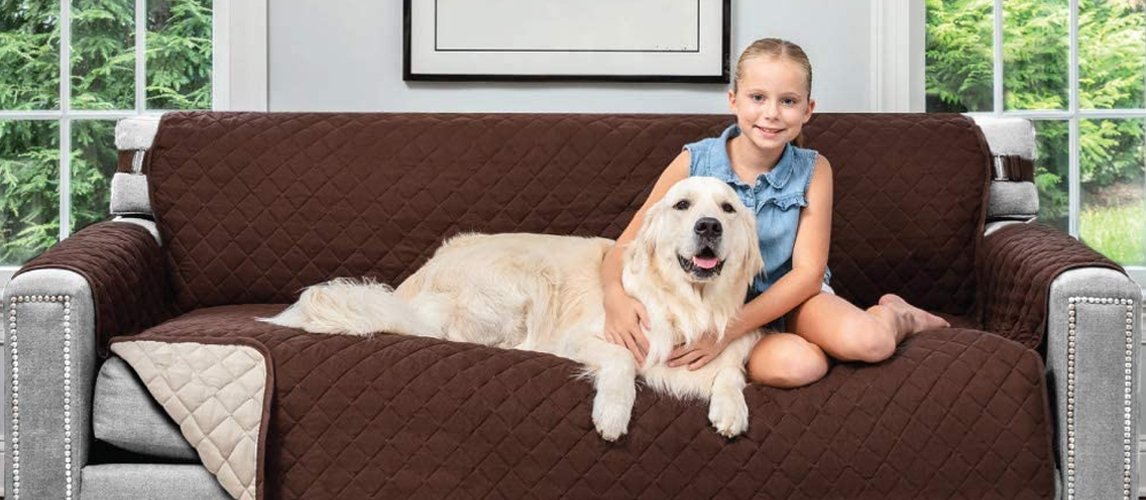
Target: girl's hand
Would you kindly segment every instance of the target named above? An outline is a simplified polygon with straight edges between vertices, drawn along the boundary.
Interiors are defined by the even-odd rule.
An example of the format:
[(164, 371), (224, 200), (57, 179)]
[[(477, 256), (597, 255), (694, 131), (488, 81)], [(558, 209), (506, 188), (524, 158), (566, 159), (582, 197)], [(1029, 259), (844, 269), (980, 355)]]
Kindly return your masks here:
[(687, 365), (690, 371), (696, 370), (704, 366), (719, 355), (729, 343), (731, 339), (726, 335), (721, 341), (717, 341), (713, 333), (705, 333), (694, 345), (677, 347), (669, 356), (668, 367)]
[(643, 366), (649, 347), (648, 341), (641, 328), (649, 329), (648, 315), (643, 305), (621, 289), (614, 292), (605, 292), (605, 337), (609, 342), (626, 347), (632, 353), (638, 364)]

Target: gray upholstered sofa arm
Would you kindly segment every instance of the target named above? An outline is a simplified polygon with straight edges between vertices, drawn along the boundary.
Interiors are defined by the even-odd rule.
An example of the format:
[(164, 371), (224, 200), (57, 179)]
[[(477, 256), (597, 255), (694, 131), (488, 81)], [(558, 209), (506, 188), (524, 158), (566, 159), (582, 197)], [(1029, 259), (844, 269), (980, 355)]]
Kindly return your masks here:
[(4, 409), (8, 420), (5, 489), (8, 499), (31, 498), (79, 498), (79, 471), (87, 463), (91, 439), (90, 411), (96, 364), (95, 345), (95, 309), (88, 281), (75, 272), (59, 269), (41, 269), (17, 275), (5, 289), (4, 301), (6, 305), (5, 352), (8, 368)]
[(988, 230), (979, 257), (980, 308), (985, 329), (1044, 353), (1059, 475), (1057, 481), (1062, 499), (1134, 498), (1137, 494), (1137, 395), (1135, 382), (1141, 311), (1141, 290), (1118, 266), (1071, 237), (1051, 228), (1037, 224), (1013, 223)]
[[(1042, 293), (1046, 277), (1051, 279), (1045, 298), (1045, 332), (1021, 318), (1028, 315), (1014, 307), (993, 309), (1007, 313), (988, 314), (988, 331), (1001, 326), (1011, 338), (1034, 347), (1043, 333), (1050, 402), (1055, 428), (1054, 445), (1058, 454), (1060, 498), (1081, 500), (1137, 497), (1138, 473), (1137, 433), (1138, 409), (1137, 376), (1141, 326), (1141, 287), (1112, 266), (1074, 266), (1051, 275), (1028, 270), (1027, 276), (1044, 278), (1024, 282), (1029, 290), (997, 288), (1013, 298)], [(1034, 126), (1028, 119), (976, 117), (994, 155), (993, 178), (988, 206), (987, 247), (998, 232), (1024, 231), (1020, 226), (1036, 218), (1039, 209), (1038, 194), (1033, 181), (1033, 161), (1036, 156)], [(1049, 264), (1046, 253), (1021, 257), (1032, 268)], [(1044, 232), (1044, 237), (1063, 239), (1063, 249), (1082, 245), (1063, 235)], [(1010, 258), (988, 275), (997, 275), (1000, 267), (1016, 267), (1017, 258)], [(1001, 296), (995, 305), (1006, 301)]]
[(135, 333), (169, 317), (171, 300), (153, 224), (148, 221), (114, 221), (89, 226), (27, 263), (4, 289), (5, 320), (4, 328), (8, 383), (5, 389), (5, 414), (8, 418), (5, 491), (8, 498), (79, 498), (80, 471), (87, 463), (92, 437), (92, 396), (99, 356), (110, 336)]
[(1138, 473), (1137, 432), (1138, 409), (1137, 378), (1141, 325), (1141, 288), (1123, 273), (1104, 268), (1077, 268), (1062, 273), (1052, 282), (1048, 305), (1046, 366), (1056, 433), (1055, 444), (1059, 457), (1062, 498), (1087, 499), (1137, 498)]

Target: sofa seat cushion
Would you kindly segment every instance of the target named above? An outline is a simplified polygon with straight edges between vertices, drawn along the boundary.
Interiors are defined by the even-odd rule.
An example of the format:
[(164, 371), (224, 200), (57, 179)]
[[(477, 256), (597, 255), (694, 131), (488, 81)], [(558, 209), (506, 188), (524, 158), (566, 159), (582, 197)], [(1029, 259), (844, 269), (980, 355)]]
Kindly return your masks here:
[(628, 434), (614, 444), (600, 440), (591, 423), (593, 387), (577, 377), (577, 363), (543, 353), (509, 350), (416, 337), (379, 334), (370, 338), (312, 334), (254, 321), (280, 312), (284, 305), (245, 305), (198, 309), (133, 337), (119, 337), (112, 342), (238, 342), (257, 346), (272, 359), (270, 419), (260, 439), (259, 494), (269, 498), (311, 498), (334, 492), (353, 498), (488, 496), (497, 494), (583, 497), (644, 495), (701, 498), (747, 497), (763, 490), (780, 499), (799, 492), (808, 497), (994, 498), (1049, 497), (1054, 494), (1054, 459), (1043, 364), (1036, 352), (985, 331), (952, 328), (923, 332), (903, 342), (893, 357), (879, 364), (839, 363), (818, 383), (792, 391), (752, 385), (745, 389), (751, 419), (746, 435), (728, 441), (711, 430), (705, 406), (639, 390)]
[(972, 314), (960, 315), (947, 314), (942, 312), (933, 312), (948, 322), (952, 328), (961, 329), (982, 330), (981, 322)]
[(85, 500), (119, 500), (123, 499), (142, 500), (195, 499), (200, 500), (228, 500), (232, 499), (219, 485), (208, 471), (202, 465), (186, 464), (140, 464), (134, 463), (120, 464), (109, 464), (89, 465), (82, 468), (82, 480), (80, 499)]
[(93, 433), (96, 438), (125, 450), (145, 455), (181, 462), (199, 463), (199, 458), (195, 450), (181, 434), (179, 427), (154, 399), (134, 371), (118, 356), (110, 356), (101, 367), (95, 383), (93, 403)]

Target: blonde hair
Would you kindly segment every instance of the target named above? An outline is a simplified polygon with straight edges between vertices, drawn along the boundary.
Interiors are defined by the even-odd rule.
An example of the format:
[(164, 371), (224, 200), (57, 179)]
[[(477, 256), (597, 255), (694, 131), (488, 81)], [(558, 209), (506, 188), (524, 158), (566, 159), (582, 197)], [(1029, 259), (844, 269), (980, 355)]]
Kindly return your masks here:
[[(744, 71), (743, 67), (747, 60), (757, 57), (769, 57), (779, 59), (786, 59), (796, 63), (802, 67), (806, 76), (806, 87), (809, 101), (812, 84), (812, 69), (810, 61), (802, 48), (796, 44), (779, 38), (763, 38), (755, 41), (742, 52), (737, 62), (735, 75), (732, 85), (732, 93), (737, 93), (738, 83)], [(793, 142), (797, 147), (804, 147), (804, 137), (802, 132)]]
[(781, 59), (786, 59), (798, 64), (804, 69), (806, 76), (806, 86), (809, 97), (812, 85), (812, 69), (810, 61), (800, 45), (785, 40), (774, 38), (766, 38), (757, 40), (747, 47), (740, 56), (736, 65), (736, 72), (732, 87), (733, 92), (736, 92), (738, 83), (743, 73), (743, 67), (746, 61), (755, 57), (766, 56)]

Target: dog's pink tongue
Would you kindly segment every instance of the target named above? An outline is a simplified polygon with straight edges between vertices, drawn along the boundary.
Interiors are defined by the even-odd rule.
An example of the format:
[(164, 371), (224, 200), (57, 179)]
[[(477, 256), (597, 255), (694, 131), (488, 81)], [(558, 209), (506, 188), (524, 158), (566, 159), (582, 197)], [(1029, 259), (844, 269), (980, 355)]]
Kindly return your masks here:
[(718, 259), (714, 257), (710, 258), (705, 258), (694, 256), (692, 259), (692, 263), (696, 266), (703, 269), (712, 269), (716, 267), (718, 263)]

